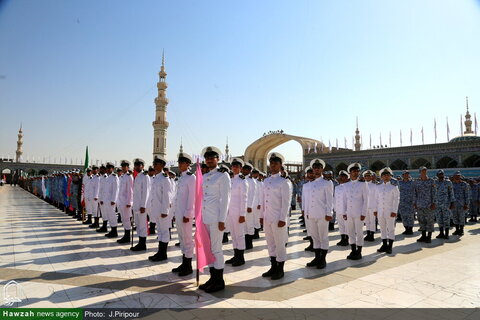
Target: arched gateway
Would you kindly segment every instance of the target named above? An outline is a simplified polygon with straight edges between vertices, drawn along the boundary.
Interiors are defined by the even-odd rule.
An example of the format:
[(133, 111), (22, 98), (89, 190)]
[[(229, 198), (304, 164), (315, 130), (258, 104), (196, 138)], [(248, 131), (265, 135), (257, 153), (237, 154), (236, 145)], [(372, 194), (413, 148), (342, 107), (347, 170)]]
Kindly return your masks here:
[(267, 170), (267, 155), (271, 150), (280, 145), (289, 141), (297, 141), (301, 145), (303, 152), (303, 157), (311, 151), (319, 153), (326, 148), (321, 141), (304, 137), (289, 135), (281, 132), (266, 135), (255, 141), (247, 147), (244, 153), (244, 160), (250, 162), (256, 167), (263, 171)]

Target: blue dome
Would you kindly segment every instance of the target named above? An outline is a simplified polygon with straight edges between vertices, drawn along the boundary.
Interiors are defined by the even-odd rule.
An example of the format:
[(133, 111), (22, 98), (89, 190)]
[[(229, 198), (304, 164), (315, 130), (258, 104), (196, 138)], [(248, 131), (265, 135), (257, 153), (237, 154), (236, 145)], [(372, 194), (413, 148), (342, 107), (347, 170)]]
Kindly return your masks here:
[(460, 137), (456, 137), (450, 140), (449, 143), (455, 142), (472, 141), (480, 141), (480, 137), (478, 136), (458, 136)]

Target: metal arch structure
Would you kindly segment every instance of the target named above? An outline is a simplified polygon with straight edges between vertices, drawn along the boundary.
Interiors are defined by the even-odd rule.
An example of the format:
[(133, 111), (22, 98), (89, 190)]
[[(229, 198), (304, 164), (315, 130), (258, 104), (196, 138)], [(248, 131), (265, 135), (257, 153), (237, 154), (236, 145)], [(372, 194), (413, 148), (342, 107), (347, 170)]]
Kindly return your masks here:
[(284, 143), (291, 141), (296, 141), (301, 145), (303, 152), (303, 159), (307, 153), (309, 149), (313, 150), (315, 145), (317, 150), (326, 149), (324, 144), (319, 140), (282, 133), (273, 133), (264, 136), (250, 144), (246, 149), (244, 153), (244, 161), (250, 162), (253, 165), (263, 171), (267, 171), (267, 157), (269, 152), (276, 147)]

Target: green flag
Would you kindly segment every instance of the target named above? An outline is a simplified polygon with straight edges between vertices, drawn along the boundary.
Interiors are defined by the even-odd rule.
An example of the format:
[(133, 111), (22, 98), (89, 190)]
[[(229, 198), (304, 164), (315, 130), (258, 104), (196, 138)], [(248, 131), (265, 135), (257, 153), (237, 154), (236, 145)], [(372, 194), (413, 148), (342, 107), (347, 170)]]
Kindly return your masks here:
[(86, 172), (86, 168), (87, 169), (89, 165), (89, 161), (88, 146), (86, 148), (85, 160), (84, 165), (84, 172)]

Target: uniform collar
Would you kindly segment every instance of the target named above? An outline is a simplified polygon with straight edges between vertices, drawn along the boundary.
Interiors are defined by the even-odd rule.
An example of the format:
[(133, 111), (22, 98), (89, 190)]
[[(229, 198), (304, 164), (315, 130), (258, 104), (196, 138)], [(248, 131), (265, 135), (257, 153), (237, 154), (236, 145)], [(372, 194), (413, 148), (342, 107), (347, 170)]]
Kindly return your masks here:
[(272, 174), (271, 177), (280, 177), (281, 176), (281, 172), (276, 173), (278, 174)]

